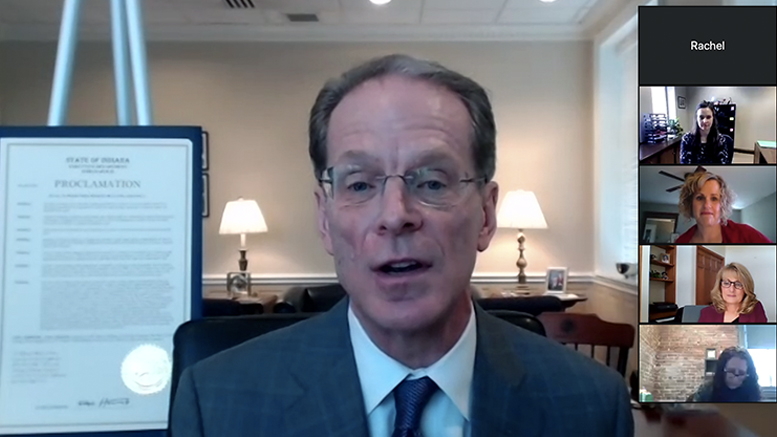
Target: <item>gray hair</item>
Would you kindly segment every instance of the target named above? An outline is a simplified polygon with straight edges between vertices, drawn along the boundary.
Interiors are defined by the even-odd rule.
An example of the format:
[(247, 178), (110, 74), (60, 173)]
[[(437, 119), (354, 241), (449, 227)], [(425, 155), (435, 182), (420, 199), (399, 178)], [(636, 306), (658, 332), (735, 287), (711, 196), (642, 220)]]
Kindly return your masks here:
[(485, 90), (473, 80), (432, 61), (422, 60), (405, 55), (394, 54), (370, 60), (347, 71), (337, 78), (331, 79), (327, 82), (319, 93), (310, 113), (309, 126), (309, 153), (317, 179), (325, 171), (327, 163), (327, 141), (329, 121), (335, 108), (348, 93), (368, 80), (394, 75), (425, 80), (449, 90), (457, 95), (468, 110), (473, 127), (472, 150), (477, 176), (489, 181), (493, 178), (495, 172), (496, 158), (495, 144), (496, 130), (491, 104)]

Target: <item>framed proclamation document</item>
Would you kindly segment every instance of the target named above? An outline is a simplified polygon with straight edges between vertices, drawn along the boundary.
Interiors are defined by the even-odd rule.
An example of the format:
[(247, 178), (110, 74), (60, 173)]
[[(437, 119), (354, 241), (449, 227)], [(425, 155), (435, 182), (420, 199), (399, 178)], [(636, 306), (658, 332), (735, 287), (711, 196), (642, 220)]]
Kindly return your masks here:
[(202, 135), (201, 127), (0, 127), (0, 435), (110, 435), (165, 436), (169, 404), (173, 334), (179, 325), (201, 315)]

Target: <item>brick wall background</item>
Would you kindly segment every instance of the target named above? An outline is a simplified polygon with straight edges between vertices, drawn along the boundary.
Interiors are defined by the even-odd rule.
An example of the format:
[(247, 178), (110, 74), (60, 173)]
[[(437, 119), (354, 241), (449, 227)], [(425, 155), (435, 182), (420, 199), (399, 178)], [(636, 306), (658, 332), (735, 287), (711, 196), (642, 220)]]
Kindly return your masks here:
[(655, 377), (656, 373), (655, 366), (656, 357), (658, 346), (659, 330), (654, 328), (663, 328), (657, 325), (639, 325), (639, 352), (640, 388), (644, 388), (655, 395)]
[[(640, 380), (644, 387), (652, 393), (655, 401), (684, 401), (704, 382), (704, 366), (706, 349), (714, 347), (717, 356), (725, 348), (739, 345), (738, 330), (737, 326), (643, 325), (640, 329)], [(648, 388), (647, 384), (652, 384), (652, 389)]]

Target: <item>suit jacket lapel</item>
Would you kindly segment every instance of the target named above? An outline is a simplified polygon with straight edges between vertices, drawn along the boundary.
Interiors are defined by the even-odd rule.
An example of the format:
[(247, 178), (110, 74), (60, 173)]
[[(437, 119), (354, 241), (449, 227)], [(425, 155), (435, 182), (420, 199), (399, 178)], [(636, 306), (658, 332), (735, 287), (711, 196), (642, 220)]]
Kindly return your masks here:
[(296, 437), (325, 435), (329, 436), (368, 437), (368, 430), (362, 394), (349, 334), (347, 322), (347, 297), (328, 312), (317, 316), (311, 323), (315, 323), (308, 332), (309, 334), (303, 341), (295, 360), (289, 363), (289, 370), (301, 389), (299, 398), (290, 405), (285, 417), (288, 417), (284, 435)]
[(514, 346), (508, 339), (509, 334), (498, 320), (475, 305), (477, 322), (477, 345), (473, 381), (472, 404), (472, 437), (489, 436), (512, 436), (519, 435), (529, 437), (542, 435), (546, 418), (543, 410), (534, 405), (535, 398), (525, 386), (526, 369), (514, 351)]

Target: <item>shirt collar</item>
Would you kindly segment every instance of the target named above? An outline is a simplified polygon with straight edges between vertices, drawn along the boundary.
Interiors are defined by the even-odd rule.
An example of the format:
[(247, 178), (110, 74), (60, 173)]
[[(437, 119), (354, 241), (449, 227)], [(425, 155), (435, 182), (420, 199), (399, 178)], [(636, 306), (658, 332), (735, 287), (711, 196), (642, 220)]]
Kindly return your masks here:
[(440, 359), (428, 367), (414, 370), (393, 359), (377, 347), (367, 334), (349, 304), (348, 313), (349, 330), (359, 378), (361, 384), (365, 409), (368, 415), (385, 399), (400, 382), (409, 376), (413, 379), (425, 376), (429, 376), (454, 404), (465, 419), (470, 420), (469, 410), (477, 340), (475, 312), (472, 307), (469, 320), (461, 336), (454, 346)]

